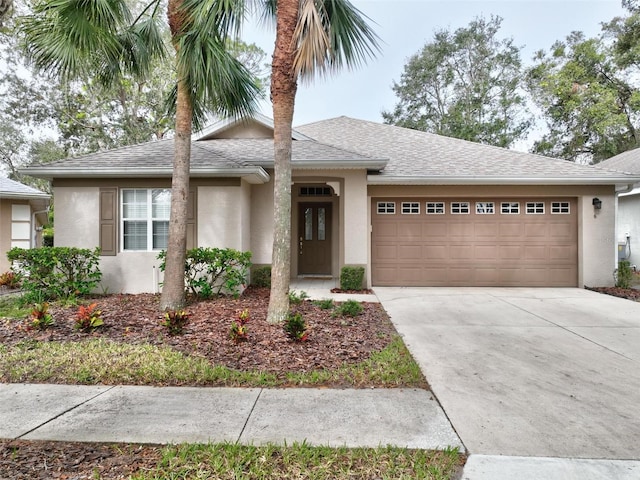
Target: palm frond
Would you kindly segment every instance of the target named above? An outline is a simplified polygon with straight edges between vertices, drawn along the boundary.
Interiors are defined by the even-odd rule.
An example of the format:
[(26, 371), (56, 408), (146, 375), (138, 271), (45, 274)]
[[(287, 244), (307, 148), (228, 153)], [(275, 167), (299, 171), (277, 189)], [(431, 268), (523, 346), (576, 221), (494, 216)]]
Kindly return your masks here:
[(192, 94), (192, 102), (194, 109), (194, 125), (196, 129), (201, 127), (206, 113), (210, 112), (223, 116), (248, 116), (256, 110), (257, 101), (260, 95), (259, 83), (249, 70), (226, 50), (224, 42), (219, 38), (201, 31), (186, 32), (181, 37), (177, 57), (177, 67), (179, 79), (185, 81), (188, 89)]
[(24, 17), (19, 26), (24, 39), (24, 47), (28, 58), (36, 68), (48, 74), (68, 80), (84, 75), (91, 76), (97, 73), (103, 82), (110, 81), (125, 72), (137, 75), (144, 73), (150, 68), (153, 59), (160, 57), (164, 54), (159, 24), (159, 15), (152, 15), (134, 23), (126, 0), (44, 0), (35, 5), (32, 15)]
[(200, 30), (222, 38), (239, 36), (240, 29), (247, 13), (245, 0), (184, 0), (182, 8), (185, 13), (186, 22), (183, 26), (185, 32), (189, 31)]
[[(333, 73), (344, 67), (353, 68), (359, 66), (380, 51), (379, 38), (369, 24), (370, 19), (347, 0), (300, 0), (305, 3), (301, 10), (301, 15), (308, 9), (314, 6), (317, 12), (313, 18), (313, 22), (306, 21), (304, 28), (299, 28), (297, 42), (299, 50), (296, 58), (295, 67), (303, 80), (307, 80), (315, 74)], [(321, 43), (317, 38), (322, 38), (320, 27), (329, 40), (328, 49), (323, 52), (320, 47)], [(309, 13), (305, 13), (307, 18), (311, 18)]]
[(294, 66), (298, 74), (305, 78), (314, 74), (323, 74), (325, 70), (331, 63), (330, 57), (334, 54), (332, 50), (328, 33), (326, 28), (328, 24), (324, 7), (324, 2), (317, 2), (313, 0), (300, 0), (299, 17), (294, 36), (297, 40), (297, 45)]
[(276, 14), (277, 0), (255, 0), (258, 4), (257, 8), (260, 13), (260, 20), (263, 25), (268, 25), (275, 26)]

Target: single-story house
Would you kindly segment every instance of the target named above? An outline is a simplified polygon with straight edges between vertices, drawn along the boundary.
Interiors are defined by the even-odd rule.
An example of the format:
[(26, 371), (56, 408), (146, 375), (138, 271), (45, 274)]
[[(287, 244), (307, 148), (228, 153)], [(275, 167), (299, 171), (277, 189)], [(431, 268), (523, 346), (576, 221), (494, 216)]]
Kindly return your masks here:
[(7, 178), (0, 177), (0, 273), (8, 271), (10, 267), (6, 254), (12, 247), (29, 248), (41, 246), (42, 239), (41, 230), (48, 220), (48, 210), (50, 195), (39, 190)]
[[(293, 131), (291, 276), (339, 276), (342, 265), (365, 266), (367, 286), (590, 286), (611, 284), (617, 251), (614, 232), (616, 190), (640, 182), (640, 176), (627, 174), (347, 117), (340, 117), (301, 126)], [(166, 247), (174, 140), (168, 139), (25, 168), (30, 175), (51, 180), (54, 194), (56, 246), (102, 247), (103, 283), (110, 292), (156, 292), (159, 280), (157, 252)], [(254, 266), (271, 264), (273, 221), (273, 123), (264, 116), (243, 121), (223, 120), (193, 136), (188, 224), (188, 246), (225, 247), (252, 252)]]
[[(632, 265), (640, 269), (640, 182), (630, 186), (622, 187), (618, 193), (618, 206), (616, 231), (618, 246), (619, 258), (629, 260)], [(640, 175), (640, 149), (633, 149), (601, 162), (597, 165), (611, 170), (633, 174)]]

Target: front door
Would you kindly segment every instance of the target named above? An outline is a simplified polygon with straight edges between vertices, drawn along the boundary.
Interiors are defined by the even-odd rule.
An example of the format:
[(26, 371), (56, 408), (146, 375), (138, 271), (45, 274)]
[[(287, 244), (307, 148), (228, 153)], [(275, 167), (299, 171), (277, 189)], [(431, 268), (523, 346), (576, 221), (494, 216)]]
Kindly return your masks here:
[(298, 257), (298, 274), (319, 275), (331, 275), (332, 258), (331, 249), (331, 203), (300, 203), (299, 208)]

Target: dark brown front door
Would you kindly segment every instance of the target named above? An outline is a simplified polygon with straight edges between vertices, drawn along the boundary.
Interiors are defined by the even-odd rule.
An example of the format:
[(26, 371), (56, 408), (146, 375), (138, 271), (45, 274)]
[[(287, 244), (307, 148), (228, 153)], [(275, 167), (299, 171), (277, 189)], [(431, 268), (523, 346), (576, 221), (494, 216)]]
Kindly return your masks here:
[(331, 248), (331, 203), (300, 203), (299, 208), (298, 259), (298, 274), (311, 274), (330, 275), (332, 259)]

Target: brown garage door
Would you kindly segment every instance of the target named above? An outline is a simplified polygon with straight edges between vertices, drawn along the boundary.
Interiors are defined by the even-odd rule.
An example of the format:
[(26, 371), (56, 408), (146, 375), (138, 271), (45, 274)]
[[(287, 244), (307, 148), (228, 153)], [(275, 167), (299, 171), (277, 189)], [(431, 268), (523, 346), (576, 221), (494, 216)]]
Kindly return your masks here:
[(577, 211), (575, 198), (540, 199), (536, 198), (493, 199), (489, 198), (467, 199), (373, 198), (372, 203), (372, 284), (381, 286), (577, 286)]

